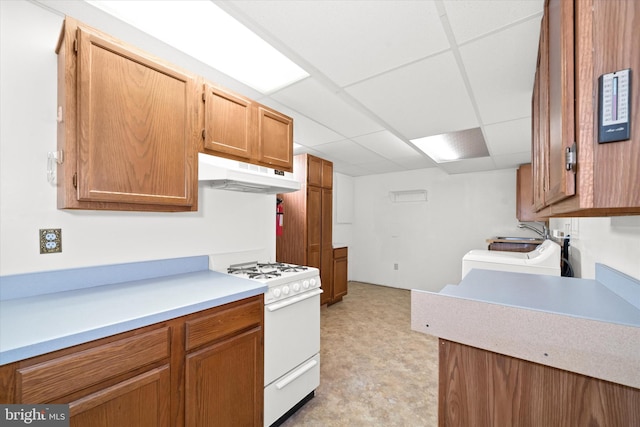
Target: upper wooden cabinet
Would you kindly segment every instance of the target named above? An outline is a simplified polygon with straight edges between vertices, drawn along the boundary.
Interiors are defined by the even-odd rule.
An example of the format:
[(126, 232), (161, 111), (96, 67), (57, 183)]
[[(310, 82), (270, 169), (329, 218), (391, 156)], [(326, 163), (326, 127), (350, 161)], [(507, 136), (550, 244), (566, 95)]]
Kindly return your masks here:
[[(631, 136), (629, 140), (602, 144), (598, 144), (598, 78), (605, 74), (625, 69), (640, 70), (640, 36), (636, 23), (640, 16), (640, 2), (632, 0), (608, 1), (587, 0), (575, 1), (547, 0), (541, 28), (539, 57), (532, 102), (532, 151), (534, 194), (534, 204), (541, 215), (546, 217), (571, 215), (582, 216), (622, 215), (640, 212), (640, 130), (632, 123), (640, 123), (640, 90), (636, 84), (631, 84)], [(566, 154), (575, 142), (576, 165), (568, 165)]]
[(203, 98), (205, 107), (204, 112), (204, 127), (203, 138), (205, 151), (209, 151), (246, 161), (251, 160), (253, 146), (255, 122), (253, 104), (251, 100), (222, 88), (209, 84), (205, 84)]
[(518, 169), (516, 175), (516, 216), (518, 220), (522, 222), (540, 221), (544, 221), (547, 219), (537, 213), (534, 205), (532, 165), (530, 164), (522, 164)]
[(66, 17), (56, 52), (58, 56), (58, 149), (64, 152), (64, 160), (58, 168), (58, 208), (87, 209), (185, 211), (197, 209), (197, 153), (198, 85), (194, 76), (72, 19)]
[(203, 103), (202, 115), (203, 119), (202, 146), (201, 151), (205, 153), (292, 172), (293, 168), (293, 120), (289, 117), (236, 93), (211, 83), (203, 83), (204, 92), (202, 97)]

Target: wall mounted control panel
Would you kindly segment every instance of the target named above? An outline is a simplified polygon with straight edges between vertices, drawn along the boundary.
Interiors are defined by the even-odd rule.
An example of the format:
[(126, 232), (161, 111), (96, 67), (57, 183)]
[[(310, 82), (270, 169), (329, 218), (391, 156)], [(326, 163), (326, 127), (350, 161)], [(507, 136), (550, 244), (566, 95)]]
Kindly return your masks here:
[(631, 69), (627, 69), (605, 74), (599, 77), (599, 109), (598, 114), (599, 118), (598, 143), (606, 143), (626, 140), (630, 138), (630, 122), (631, 118), (630, 105), (631, 83)]

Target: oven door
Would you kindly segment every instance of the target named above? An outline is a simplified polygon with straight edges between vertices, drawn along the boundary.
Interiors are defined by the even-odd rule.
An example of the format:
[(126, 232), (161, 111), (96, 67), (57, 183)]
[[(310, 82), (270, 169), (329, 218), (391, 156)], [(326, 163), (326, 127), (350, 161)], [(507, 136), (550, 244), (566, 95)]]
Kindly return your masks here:
[(265, 306), (264, 329), (264, 339), (265, 387), (280, 377), (320, 352), (320, 293), (323, 292), (319, 289), (315, 289), (302, 294)]

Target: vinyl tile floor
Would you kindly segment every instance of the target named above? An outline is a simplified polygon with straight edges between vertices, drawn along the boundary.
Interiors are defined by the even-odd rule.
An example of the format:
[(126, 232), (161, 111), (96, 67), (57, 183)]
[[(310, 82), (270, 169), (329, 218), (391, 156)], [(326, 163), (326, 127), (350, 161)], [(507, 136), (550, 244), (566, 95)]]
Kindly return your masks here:
[(348, 295), (340, 302), (328, 307), (323, 306), (321, 310), (321, 379), (315, 397), (283, 423), (283, 427), (305, 426), (320, 427), (356, 427), (360, 426), (403, 427), (437, 427), (438, 359), (437, 338), (410, 330), (410, 291), (358, 282), (349, 282)]

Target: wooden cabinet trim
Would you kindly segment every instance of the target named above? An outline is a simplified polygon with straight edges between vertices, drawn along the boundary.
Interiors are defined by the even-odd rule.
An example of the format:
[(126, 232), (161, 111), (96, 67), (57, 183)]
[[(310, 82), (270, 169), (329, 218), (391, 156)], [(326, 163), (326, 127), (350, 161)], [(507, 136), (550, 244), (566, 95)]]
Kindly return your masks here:
[(18, 369), (16, 375), (17, 401), (25, 403), (44, 403), (69, 394), (119, 375), (153, 363), (168, 358), (170, 353), (169, 341), (170, 337), (170, 329), (165, 327), (150, 332), (116, 341), (40, 363), (35, 365)]

